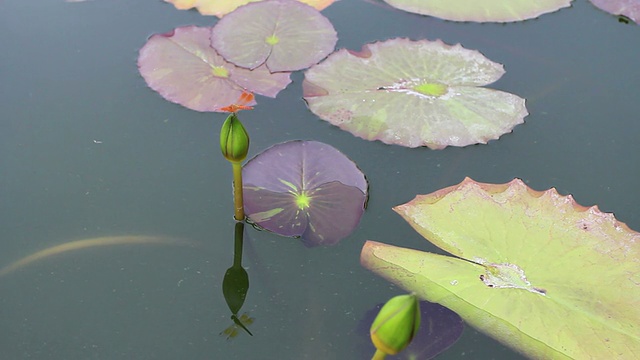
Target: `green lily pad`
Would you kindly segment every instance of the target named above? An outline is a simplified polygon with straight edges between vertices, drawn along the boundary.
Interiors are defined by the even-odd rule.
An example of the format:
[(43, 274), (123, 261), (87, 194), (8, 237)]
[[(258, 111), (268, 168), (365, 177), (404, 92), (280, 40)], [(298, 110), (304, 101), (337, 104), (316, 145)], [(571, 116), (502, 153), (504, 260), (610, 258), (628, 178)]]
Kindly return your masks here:
[(448, 20), (459, 21), (490, 22), (512, 22), (535, 18), (541, 15), (559, 10), (559, 9), (570, 6), (571, 0), (511, 0), (507, 1), (499, 0), (431, 0), (427, 1), (421, 0), (383, 0), (390, 5), (399, 9), (410, 12), (437, 17)]
[(459, 45), (449, 46), (440, 41), (395, 39), (365, 45), (359, 53), (342, 49), (332, 54), (323, 62), (306, 71), (303, 86), (304, 98), (310, 110), (321, 118), (361, 138), (410, 147), (427, 146), (434, 149), (439, 149), (449, 146), (463, 146), (486, 142), (508, 132), (528, 115), (524, 99), (506, 92), (480, 87), (497, 81), (504, 73), (502, 65), (492, 62), (477, 51), (468, 50)]
[(482, 184), (467, 178), (461, 184), (440, 190), (428, 195), (419, 195), (409, 203), (393, 208), (424, 237), (455, 257), (440, 255), (371, 242), (365, 243), (361, 256), (362, 265), (431, 302), (436, 302), (458, 313), (466, 322), (509, 346), (533, 358), (548, 359), (625, 359), (638, 358), (640, 351), (640, 235), (595, 206), (585, 207), (578, 205), (571, 196), (562, 196), (553, 189), (541, 192), (531, 190), (518, 178), (506, 184)]

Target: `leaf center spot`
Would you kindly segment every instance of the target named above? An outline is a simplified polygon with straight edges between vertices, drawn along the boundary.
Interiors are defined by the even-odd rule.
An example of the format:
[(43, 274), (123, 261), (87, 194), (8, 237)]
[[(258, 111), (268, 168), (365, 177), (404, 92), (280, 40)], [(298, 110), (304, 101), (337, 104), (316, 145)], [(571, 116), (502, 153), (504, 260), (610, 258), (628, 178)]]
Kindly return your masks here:
[(299, 209), (303, 210), (309, 207), (310, 203), (311, 197), (309, 196), (304, 192), (297, 194), (295, 199), (297, 205)]
[(270, 45), (276, 45), (278, 42), (279, 44), (279, 38), (274, 34), (265, 38), (265, 42)]
[(438, 83), (423, 83), (416, 86), (412, 89), (421, 94), (434, 97), (438, 97), (443, 95), (447, 93), (448, 89), (446, 85)]
[(223, 67), (219, 66), (213, 66), (212, 69), (212, 74), (217, 77), (226, 78), (228, 77), (228, 70)]

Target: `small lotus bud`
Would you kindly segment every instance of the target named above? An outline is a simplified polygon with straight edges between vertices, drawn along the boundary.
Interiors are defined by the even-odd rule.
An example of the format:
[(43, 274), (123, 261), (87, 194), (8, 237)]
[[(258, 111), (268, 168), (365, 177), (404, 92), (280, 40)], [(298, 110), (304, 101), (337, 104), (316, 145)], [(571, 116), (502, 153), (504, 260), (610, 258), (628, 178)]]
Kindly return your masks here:
[(383, 306), (372, 324), (370, 331), (370, 336), (375, 347), (380, 351), (389, 355), (394, 355), (398, 353), (408, 346), (416, 333), (420, 325), (420, 308), (418, 299), (415, 294), (397, 296), (391, 299)]
[(244, 127), (237, 117), (235, 113), (231, 113), (223, 123), (220, 135), (220, 144), (222, 153), (227, 160), (238, 163), (244, 160), (247, 156), (250, 142), (249, 137)]

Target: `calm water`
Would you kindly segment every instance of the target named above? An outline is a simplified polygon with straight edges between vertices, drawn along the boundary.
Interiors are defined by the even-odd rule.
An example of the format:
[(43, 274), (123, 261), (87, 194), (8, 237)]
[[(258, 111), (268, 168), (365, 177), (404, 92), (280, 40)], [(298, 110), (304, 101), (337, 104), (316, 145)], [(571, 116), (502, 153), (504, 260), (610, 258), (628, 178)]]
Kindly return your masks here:
[[(526, 97), (530, 114), (514, 132), (486, 145), (442, 150), (409, 149), (361, 140), (314, 117), (301, 99), (301, 73), (277, 99), (260, 98), (257, 109), (240, 114), (252, 138), (252, 155), (275, 143), (292, 139), (313, 139), (332, 144), (353, 159), (369, 178), (371, 189), (369, 207), (357, 232), (336, 247), (306, 249), (296, 240), (247, 230), (244, 261), (252, 282), (244, 308), (255, 320), (252, 338), (243, 334), (229, 341), (218, 334), (232, 323), (221, 290), (222, 276), (233, 260), (233, 228), (230, 166), (219, 153), (216, 136), (224, 115), (194, 112), (168, 102), (147, 88), (136, 69), (137, 52), (149, 35), (189, 24), (212, 26), (216, 18), (200, 16), (196, 11), (179, 11), (160, 1), (97, 0), (70, 4), (60, 0), (0, 0), (0, 267), (32, 252), (68, 241), (104, 236), (148, 234), (182, 238), (201, 243), (200, 248), (139, 245), (90, 249), (48, 259), (0, 279), (0, 359), (357, 359), (355, 327), (364, 311), (402, 291), (359, 267), (359, 251), (367, 239), (431, 251), (437, 250), (417, 234), (390, 208), (421, 194), (460, 182), (466, 175), (483, 182), (506, 182), (517, 176), (539, 191), (554, 186), (563, 194), (572, 193), (581, 205), (596, 205), (639, 230), (640, 124), (637, 111), (640, 98), (640, 27), (622, 24), (583, 0), (577, 0), (573, 7), (535, 20), (505, 25), (452, 23), (393, 10), (373, 1), (343, 0), (323, 11), (339, 32), (338, 48), (359, 49), (363, 43), (397, 37), (438, 39), (480, 51), (489, 59), (504, 64), (507, 72), (493, 87)], [(468, 327), (462, 339), (438, 359), (482, 358), (511, 359), (519, 356)]]

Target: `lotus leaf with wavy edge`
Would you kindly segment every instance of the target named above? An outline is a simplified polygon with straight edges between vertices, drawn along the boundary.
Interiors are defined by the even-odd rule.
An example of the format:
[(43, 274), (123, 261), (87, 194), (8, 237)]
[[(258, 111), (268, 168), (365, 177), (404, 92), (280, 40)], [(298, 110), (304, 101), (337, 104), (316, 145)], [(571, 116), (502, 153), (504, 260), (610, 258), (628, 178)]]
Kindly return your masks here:
[(532, 19), (544, 14), (556, 11), (562, 8), (570, 6), (571, 0), (538, 0), (534, 1), (526, 0), (431, 0), (427, 1), (421, 0), (383, 0), (392, 6), (405, 11), (442, 18), (446, 20), (461, 21), (486, 22), (511, 22)]
[(436, 302), (456, 312), (469, 324), (530, 357), (544, 359), (632, 359), (640, 356), (640, 235), (595, 206), (586, 208), (577, 204), (571, 196), (562, 196), (553, 189), (541, 192), (532, 190), (518, 178), (506, 184), (483, 184), (467, 178), (460, 184), (425, 195), (419, 195), (409, 203), (393, 208), (417, 231), (435, 245), (454, 256), (447, 256), (397, 247), (369, 241), (363, 247), (361, 261), (364, 266), (429, 301)]
[(334, 53), (321, 63), (307, 70), (303, 84), (304, 97), (311, 111), (323, 119), (361, 138), (410, 147), (427, 146), (434, 149), (439, 149), (449, 146), (463, 146), (486, 142), (508, 132), (528, 115), (524, 99), (506, 92), (480, 87), (497, 81), (504, 73), (503, 66), (491, 61), (478, 52), (465, 49), (459, 45), (451, 46), (439, 41), (395, 39), (365, 45), (360, 53), (343, 49)]

